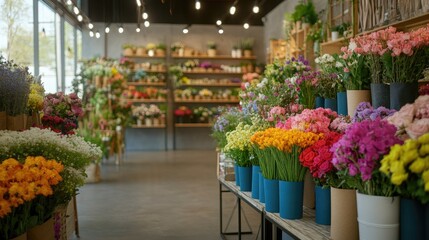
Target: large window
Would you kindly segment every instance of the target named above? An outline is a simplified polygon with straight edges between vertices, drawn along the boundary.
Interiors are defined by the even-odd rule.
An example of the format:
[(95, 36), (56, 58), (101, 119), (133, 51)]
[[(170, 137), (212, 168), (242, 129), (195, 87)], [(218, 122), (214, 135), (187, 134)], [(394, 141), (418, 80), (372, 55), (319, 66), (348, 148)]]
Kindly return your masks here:
[(74, 27), (66, 21), (65, 23), (64, 30), (64, 43), (65, 65), (65, 90), (67, 93), (71, 91), (71, 88), (72, 82), (75, 76), (75, 34)]
[(6, 59), (13, 60), (17, 63), (28, 66), (31, 73), (34, 73), (34, 55), (33, 32), (33, 0), (0, 0), (0, 30), (2, 34), (0, 34), (0, 52)]
[(42, 81), (44, 84), (45, 89), (47, 93), (52, 93), (57, 92), (58, 88), (57, 79), (56, 49), (56, 28), (55, 21), (56, 15), (54, 11), (43, 2), (39, 2), (39, 72), (42, 77)]

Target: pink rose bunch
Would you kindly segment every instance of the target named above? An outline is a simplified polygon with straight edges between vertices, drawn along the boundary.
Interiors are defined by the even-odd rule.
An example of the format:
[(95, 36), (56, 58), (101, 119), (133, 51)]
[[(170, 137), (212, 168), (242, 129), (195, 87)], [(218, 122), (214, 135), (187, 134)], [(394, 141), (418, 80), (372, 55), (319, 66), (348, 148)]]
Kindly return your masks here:
[(351, 122), (351, 120), (350, 116), (344, 116), (340, 115), (332, 121), (329, 127), (331, 130), (340, 133), (344, 133), (346, 129), (350, 126)]
[(388, 40), (392, 38), (396, 33), (396, 28), (392, 27), (387, 28), (376, 32), (373, 32), (370, 34), (359, 36), (350, 40), (356, 43), (356, 47), (353, 51), (357, 53), (366, 55), (370, 54), (379, 55), (384, 55), (388, 50), (388, 43), (387, 45)]
[(286, 109), (282, 107), (278, 106), (276, 106), (272, 108), (271, 109), (268, 113), (268, 116), (267, 121), (271, 122), (275, 121), (279, 121), (284, 119), (284, 115), (286, 114)]
[(331, 151), (334, 155), (332, 161), (333, 165), (340, 171), (345, 171), (349, 176), (353, 177), (358, 176), (363, 182), (371, 180), (375, 171), (379, 170), (381, 158), (390, 151), (390, 147), (396, 144), (402, 144), (401, 140), (395, 136), (396, 132), (396, 127), (381, 119), (377, 119), (375, 120), (366, 120), (351, 125), (345, 132), (341, 139), (332, 146)]
[(331, 130), (329, 128), (331, 123), (334, 119), (338, 117), (338, 114), (330, 109), (318, 108), (316, 109), (304, 109), (302, 113), (295, 116), (290, 117), (284, 122), (278, 122), (276, 126), (277, 128), (286, 129), (297, 129), (305, 132), (322, 133), (327, 133)]
[(401, 108), (398, 112), (387, 118), (388, 122), (396, 126), (401, 137), (405, 139), (409, 138), (416, 139), (424, 134), (429, 132), (429, 95), (422, 95), (424, 96), (419, 96), (413, 104), (407, 104)]

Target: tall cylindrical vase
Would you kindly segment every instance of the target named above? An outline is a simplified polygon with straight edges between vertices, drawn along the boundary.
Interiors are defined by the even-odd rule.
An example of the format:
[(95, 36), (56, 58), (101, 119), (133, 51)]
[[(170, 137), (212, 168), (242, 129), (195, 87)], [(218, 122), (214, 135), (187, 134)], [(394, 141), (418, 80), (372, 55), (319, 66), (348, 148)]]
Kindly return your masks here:
[(333, 111), (337, 111), (337, 99), (335, 98), (325, 98), (324, 101), (324, 108), (328, 108), (332, 110)]
[(296, 219), (301, 219), (303, 214), (303, 202), (304, 182), (299, 182), (279, 181), (279, 207), (280, 217), (293, 220)]
[(314, 180), (310, 172), (308, 171), (307, 170), (304, 181), (303, 205), (308, 208), (313, 209), (315, 206), (315, 185)]
[(428, 239), (429, 235), (425, 236), (425, 228), (429, 222), (425, 222), (425, 206), (418, 201), (412, 199), (402, 198), (400, 202), (400, 240), (421, 240)]
[(260, 166), (253, 165), (252, 168), (252, 198), (257, 199), (259, 198), (259, 178)]
[(342, 115), (346, 115), (348, 114), (347, 107), (347, 96), (346, 92), (337, 92), (337, 109), (338, 114)]
[(371, 83), (371, 105), (375, 108), (377, 108), (381, 106), (388, 108), (390, 108), (390, 89), (389, 85), (382, 83)]
[(330, 188), (324, 188), (321, 186), (316, 186), (315, 190), (316, 202), (316, 223), (319, 224), (326, 225), (330, 225), (331, 223), (331, 197)]
[(344, 239), (351, 240), (358, 240), (359, 236), (357, 218), (356, 195), (356, 191), (351, 189), (340, 189), (331, 187), (331, 238), (335, 240), (340, 240)]
[(315, 108), (323, 108), (324, 106), (324, 98), (319, 96), (317, 96), (316, 99)]
[(403, 106), (408, 103), (413, 103), (418, 96), (418, 82), (414, 82), (416, 83), (390, 83), (390, 108), (393, 109), (398, 110)]
[(243, 191), (251, 191), (252, 187), (252, 167), (250, 166), (248, 167), (238, 166), (239, 173), (240, 179), (240, 190)]
[(238, 165), (234, 164), (234, 165), (235, 181), (237, 186), (240, 186), (240, 175)]
[(399, 222), (400, 198), (398, 197), (392, 197), (376, 196), (358, 193), (357, 194), (357, 207), (358, 213), (359, 233), (360, 239), (394, 240), (399, 238)]
[(260, 173), (259, 171), (259, 200), (261, 203), (265, 203), (265, 191), (264, 182), (264, 178), (261, 171)]
[(273, 213), (278, 213), (279, 211), (279, 182), (278, 180), (264, 179), (265, 202), (265, 205), (266, 211)]
[(353, 116), (358, 105), (362, 102), (371, 102), (370, 90), (347, 90), (347, 104), (348, 114), (349, 116)]

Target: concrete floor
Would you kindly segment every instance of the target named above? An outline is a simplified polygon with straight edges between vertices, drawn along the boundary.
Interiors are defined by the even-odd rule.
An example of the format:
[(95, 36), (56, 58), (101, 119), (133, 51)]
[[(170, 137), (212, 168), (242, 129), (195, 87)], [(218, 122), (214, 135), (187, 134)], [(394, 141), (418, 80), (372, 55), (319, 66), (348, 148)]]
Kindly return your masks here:
[[(137, 152), (128, 152), (124, 163), (120, 166), (115, 166), (113, 160), (102, 165), (102, 182), (94, 184), (88, 184), (80, 189), (77, 201), (79, 219), (80, 239), (87, 240), (140, 240), (144, 239), (153, 240), (163, 239), (186, 240), (203, 240), (220, 239), (219, 230), (219, 187), (216, 175), (216, 153), (212, 151), (202, 151)], [(254, 234), (245, 236), (241, 239), (256, 239), (259, 226), (259, 215), (252, 209), (242, 204), (244, 213), (247, 217)], [(235, 203), (235, 197), (230, 194), (224, 194), (224, 229)], [(236, 231), (236, 215), (234, 214), (228, 231)], [(243, 230), (250, 230), (243, 219)], [(237, 236), (228, 236), (228, 239), (237, 239)]]

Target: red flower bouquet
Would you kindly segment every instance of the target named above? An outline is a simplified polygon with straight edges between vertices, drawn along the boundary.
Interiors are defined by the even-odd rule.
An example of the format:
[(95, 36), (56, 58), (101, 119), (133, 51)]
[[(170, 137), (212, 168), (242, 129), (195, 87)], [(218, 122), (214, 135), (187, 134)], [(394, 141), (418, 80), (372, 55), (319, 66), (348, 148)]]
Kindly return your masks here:
[(299, 157), (300, 161), (303, 166), (308, 168), (313, 177), (317, 184), (321, 186), (326, 185), (330, 185), (330, 182), (334, 180), (335, 174), (335, 169), (332, 163), (333, 153), (329, 151), (333, 144), (337, 142), (341, 138), (342, 134), (335, 132), (329, 132), (324, 135), (324, 138), (317, 141), (312, 145), (303, 150)]

